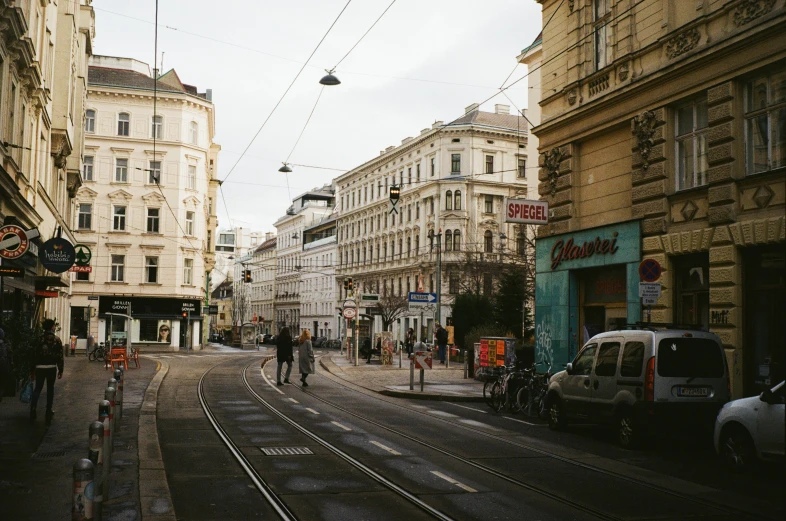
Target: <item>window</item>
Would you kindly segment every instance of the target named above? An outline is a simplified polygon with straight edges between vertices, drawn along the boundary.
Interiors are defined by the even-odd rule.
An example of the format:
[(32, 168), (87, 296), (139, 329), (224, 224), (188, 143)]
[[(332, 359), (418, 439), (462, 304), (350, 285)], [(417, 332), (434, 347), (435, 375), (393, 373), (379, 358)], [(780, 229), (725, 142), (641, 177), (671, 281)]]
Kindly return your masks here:
[(117, 136), (129, 136), (130, 116), (128, 113), (121, 113), (118, 115), (117, 126)]
[(113, 211), (113, 231), (125, 231), (126, 227), (126, 206), (114, 206)]
[(658, 343), (657, 366), (657, 374), (663, 377), (710, 378), (717, 378), (724, 375), (724, 358), (723, 350), (714, 340), (706, 338), (678, 338), (664, 338)]
[(445, 233), (445, 251), (452, 251), (453, 242), (452, 239), (452, 231), (448, 229)]
[(675, 319), (679, 324), (690, 325), (700, 325), (708, 328), (710, 319), (709, 280), (709, 255), (706, 251), (696, 254), (676, 256), (672, 258), (672, 268), (674, 272)]
[(451, 154), (451, 174), (460, 174), (461, 168), (461, 154)]
[(145, 257), (145, 283), (158, 283), (158, 257)]
[(526, 238), (524, 232), (519, 232), (516, 238), (516, 250), (517, 254), (522, 256), (526, 254)]
[(594, 19), (593, 23), (594, 41), (594, 60), (595, 70), (597, 71), (605, 67), (611, 61), (609, 54), (611, 46), (608, 45), (609, 31), (610, 33), (609, 24), (611, 15), (610, 6), (611, 0), (594, 0), (594, 7), (593, 11)]
[(430, 202), (430, 215), (434, 215), (435, 211), (434, 202), (434, 198), (433, 196), (429, 198)]
[(86, 110), (85, 115), (85, 133), (95, 133), (95, 114), (96, 116), (95, 110)]
[(148, 175), (149, 173), (148, 184), (159, 184), (161, 179), (161, 161), (149, 161), (149, 170)]
[(416, 181), (419, 183), (421, 179), (421, 166), (419, 162), (416, 166)]
[(78, 229), (83, 230), (92, 230), (92, 204), (84, 203), (78, 204)]
[(198, 145), (198, 124), (192, 121), (189, 125), (189, 142), (194, 145)]
[(616, 369), (620, 348), (620, 342), (606, 342), (600, 345), (600, 348), (598, 352), (597, 363), (595, 370), (595, 376), (614, 376), (616, 373)]
[(452, 210), (453, 199), (453, 195), (452, 191), (448, 190), (447, 192), (446, 190), (445, 201), (445, 210)]
[(85, 156), (83, 162), (83, 181), (94, 181), (94, 156)]
[(493, 238), (491, 230), (487, 230), (484, 234), (484, 252), (489, 253), (493, 252)]
[(400, 276), (398, 279), (398, 295), (401, 296), (402, 294), (402, 279)]
[(620, 366), (620, 377), (640, 377), (643, 369), (644, 349), (644, 343), (637, 341), (631, 341), (626, 343), (623, 352), (622, 360)]
[(451, 271), (448, 276), (449, 282), (449, 286), (448, 290), (450, 294), (459, 294), (459, 278), (457, 273)]
[(410, 167), (408, 167), (408, 183), (411, 187), (412, 183), (412, 168)]
[(745, 123), (746, 173), (750, 175), (786, 166), (786, 69), (749, 81), (746, 87)]
[(492, 155), (486, 155), (485, 158), (485, 173), (488, 174), (492, 174), (494, 171), (494, 156)]
[(192, 189), (196, 189), (196, 165), (189, 165), (187, 171), (187, 188)]
[(589, 376), (592, 372), (595, 353), (597, 346), (596, 344), (590, 344), (580, 353), (573, 363), (573, 375)]
[(485, 204), (484, 205), (484, 213), (490, 214), (494, 212), (493, 205), (494, 201), (494, 197), (491, 195), (486, 195), (484, 199)]
[(411, 205), (407, 205), (407, 221), (410, 222), (411, 222), (412, 218), (412, 205), (410, 204)]
[(400, 237), (398, 247), (399, 255), (400, 259), (403, 255), (403, 239), (401, 238)]
[(457, 210), (461, 210), (462, 207), (461, 202), (461, 191), (457, 189), (454, 193), (454, 209)]
[(117, 158), (116, 161), (115, 182), (120, 183), (128, 183), (128, 159), (122, 158)]
[(416, 235), (414, 244), (415, 244), (414, 248), (415, 252), (415, 255), (418, 255), (419, 251), (419, 235)]
[(111, 282), (124, 282), (124, 269), (125, 255), (111, 255)]
[(191, 211), (187, 211), (186, 214), (185, 227), (185, 231), (186, 235), (190, 236), (194, 236), (194, 217), (195, 213)]
[(411, 255), (411, 248), (412, 244), (411, 241), (411, 237), (407, 237), (407, 243), (406, 241), (407, 247), (407, 257), (410, 257)]
[(707, 100), (705, 96), (677, 109), (676, 132), (676, 148), (677, 164), (676, 173), (677, 177), (676, 184), (677, 190), (683, 190), (707, 184), (707, 133), (708, 123)]
[(159, 233), (160, 227), (159, 228), (160, 220), (160, 208), (148, 208), (147, 211), (147, 229), (146, 227), (148, 233)]
[(526, 177), (526, 159), (524, 158), (518, 158), (518, 166), (517, 175), (520, 179)]
[(90, 281), (90, 273), (84, 272), (77, 272), (76, 275), (76, 281)]
[(193, 259), (188, 258), (184, 259), (183, 284), (186, 285), (192, 285), (193, 281)]
[(431, 158), (430, 159), (430, 175), (432, 178), (435, 174), (435, 158), (433, 157)]
[(456, 229), (453, 233), (453, 251), (457, 251), (456, 252), (460, 251), (461, 245), (461, 234), (460, 230)]
[(163, 117), (158, 115), (152, 117), (151, 137), (155, 139), (162, 139)]

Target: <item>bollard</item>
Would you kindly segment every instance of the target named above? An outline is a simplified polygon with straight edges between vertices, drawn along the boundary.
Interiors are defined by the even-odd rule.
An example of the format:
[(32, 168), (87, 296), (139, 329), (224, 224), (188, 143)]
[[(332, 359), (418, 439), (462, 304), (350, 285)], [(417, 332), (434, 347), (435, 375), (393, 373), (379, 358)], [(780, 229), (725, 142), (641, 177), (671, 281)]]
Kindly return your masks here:
[(414, 390), (414, 358), (410, 358), (410, 390)]
[(114, 369), (114, 378), (117, 382), (116, 403), (116, 411), (118, 418), (122, 419), (123, 413), (123, 405), (124, 383), (124, 371), (122, 368)]
[(83, 458), (79, 460), (74, 464), (73, 471), (73, 492), (72, 515), (72, 521), (85, 521), (94, 519), (93, 513), (94, 477), (94, 464), (88, 459)]
[(424, 369), (420, 369), (420, 391), (423, 392), (424, 390), (424, 375), (425, 371)]
[(462, 350), (462, 357), (464, 365), (464, 379), (468, 379), (468, 365), (466, 355), (466, 350)]
[(95, 421), (90, 424), (89, 431), (89, 444), (88, 457), (94, 466), (94, 485), (93, 518), (100, 520), (102, 515), (102, 508), (103, 496), (101, 488), (101, 477), (103, 472), (101, 468), (103, 463), (104, 439), (104, 424), (100, 421)]
[(399, 368), (403, 367), (402, 366), (402, 351), (404, 351), (400, 348), (398, 349), (399, 359)]
[(105, 390), (105, 400), (109, 401), (109, 419), (108, 419), (110, 427), (110, 451), (114, 450), (113, 449), (113, 444), (115, 433), (114, 408), (114, 403), (116, 391), (115, 387), (107, 387)]
[(114, 398), (110, 400), (112, 407), (111, 411), (112, 415), (112, 432), (113, 436), (117, 432), (118, 404), (117, 400), (118, 398), (118, 381), (113, 378), (115, 377), (110, 377), (107, 383), (107, 387), (115, 389)]
[(108, 493), (108, 478), (112, 457), (111, 432), (110, 412), (111, 406), (109, 400), (103, 400), (99, 405), (99, 416), (98, 421), (103, 423), (103, 449), (101, 454), (102, 464), (101, 482), (103, 489), (102, 495), (106, 496)]

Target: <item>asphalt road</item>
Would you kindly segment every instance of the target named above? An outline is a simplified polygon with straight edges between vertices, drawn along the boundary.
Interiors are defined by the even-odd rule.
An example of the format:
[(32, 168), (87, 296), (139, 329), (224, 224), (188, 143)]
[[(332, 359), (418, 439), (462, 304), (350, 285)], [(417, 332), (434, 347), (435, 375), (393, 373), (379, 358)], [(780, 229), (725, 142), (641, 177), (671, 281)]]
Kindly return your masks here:
[[(259, 367), (265, 353), (229, 351), (208, 356), (184, 356), (168, 360), (171, 369), (159, 392), (158, 427), (164, 462), (178, 520), (297, 518), (305, 520), (374, 519), (521, 519), (534, 520), (625, 519), (714, 520), (783, 518), (783, 476), (777, 472), (742, 477), (728, 474), (704, 445), (659, 443), (642, 451), (625, 451), (614, 446), (606, 432), (588, 427), (575, 427), (564, 433), (552, 433), (540, 420), (491, 412), (484, 404), (410, 401), (359, 391), (322, 372), (309, 378), (310, 387), (302, 389), (293, 373), (293, 385), (274, 387), (275, 363), (267, 364), (264, 376)], [(204, 403), (241, 456), (233, 456), (203, 411), (199, 393), (200, 379)], [(285, 513), (277, 513), (237, 460), (242, 459), (268, 494), (278, 497)], [(265, 454), (264, 450), (284, 448), (312, 454)]]

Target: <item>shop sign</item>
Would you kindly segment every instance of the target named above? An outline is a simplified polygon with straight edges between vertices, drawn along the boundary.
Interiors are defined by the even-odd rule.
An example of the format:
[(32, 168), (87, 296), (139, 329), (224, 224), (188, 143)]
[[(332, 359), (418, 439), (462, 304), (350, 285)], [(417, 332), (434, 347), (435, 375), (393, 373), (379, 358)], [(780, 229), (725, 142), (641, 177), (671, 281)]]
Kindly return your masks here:
[(40, 262), (45, 268), (54, 273), (62, 273), (66, 271), (74, 265), (75, 257), (75, 251), (73, 245), (65, 239), (59, 238), (52, 238), (44, 243), (40, 250), (39, 257)]
[(218, 305), (208, 305), (208, 314), (211, 315), (217, 315), (218, 313)]
[(58, 296), (58, 291), (48, 290), (36, 290), (35, 293), (36, 296), (47, 298), (57, 298)]
[(30, 244), (30, 240), (38, 236), (38, 231), (34, 229), (29, 231), (24, 231), (21, 227), (14, 225), (5, 225), (0, 228), (0, 257), (8, 259), (15, 259), (20, 257), (27, 251)]
[(90, 273), (92, 272), (92, 268), (91, 266), (83, 265), (75, 265), (68, 269), (69, 272), (75, 272)]
[(551, 249), (551, 270), (557, 269), (562, 262), (572, 260), (588, 258), (594, 255), (612, 255), (618, 251), (617, 242), (618, 232), (613, 232), (611, 238), (602, 238), (597, 235), (593, 241), (585, 241), (579, 246), (572, 237), (566, 241), (558, 240)]
[(532, 224), (543, 225), (548, 224), (548, 204), (546, 201), (505, 198), (505, 222), (510, 223)]
[(20, 278), (24, 277), (25, 271), (23, 268), (19, 268), (7, 266), (0, 266), (0, 277), (9, 277)]
[(99, 303), (99, 314), (103, 315), (107, 313), (121, 313), (130, 314), (136, 318), (145, 316), (182, 317), (184, 313), (193, 316), (201, 316), (201, 300), (193, 300), (173, 298), (133, 297), (122, 297), (100, 296)]
[(91, 251), (89, 247), (83, 244), (74, 244), (75, 256), (75, 264), (78, 266), (88, 266), (90, 262), (92, 255)]

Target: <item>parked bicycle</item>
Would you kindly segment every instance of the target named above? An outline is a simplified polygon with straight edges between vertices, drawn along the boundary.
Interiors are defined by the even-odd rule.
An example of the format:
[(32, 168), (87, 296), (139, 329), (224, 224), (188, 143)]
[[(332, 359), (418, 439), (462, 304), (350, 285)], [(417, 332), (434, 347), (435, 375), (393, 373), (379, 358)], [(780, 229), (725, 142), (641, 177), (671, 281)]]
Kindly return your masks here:
[(520, 389), (517, 394), (516, 399), (517, 406), (520, 410), (524, 410), (527, 415), (532, 416), (544, 417), (545, 413), (546, 399), (550, 377), (552, 376), (551, 366), (544, 361), (540, 363), (548, 366), (546, 373), (536, 373), (537, 364), (534, 364), (528, 371), (528, 375), (527, 384)]
[(96, 345), (94, 349), (88, 353), (88, 361), (104, 361), (107, 354), (106, 348), (103, 342)]
[(520, 369), (515, 366), (507, 366), (502, 368), (501, 373), (494, 382), (488, 394), (487, 402), (492, 409), (498, 412), (501, 410), (506, 409), (512, 413), (516, 413), (520, 411), (522, 407), (517, 400), (520, 390), (526, 388), (529, 384), (529, 370), (525, 369)]

